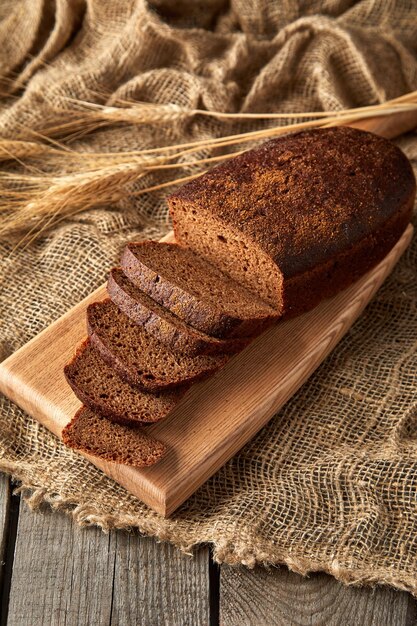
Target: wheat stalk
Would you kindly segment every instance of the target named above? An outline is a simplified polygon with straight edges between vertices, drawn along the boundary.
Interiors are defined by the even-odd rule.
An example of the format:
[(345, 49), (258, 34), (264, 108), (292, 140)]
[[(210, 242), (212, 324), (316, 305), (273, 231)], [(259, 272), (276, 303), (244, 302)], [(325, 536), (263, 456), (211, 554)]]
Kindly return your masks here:
[[(26, 245), (58, 221), (86, 209), (116, 201), (128, 196), (135, 196), (163, 189), (191, 180), (201, 174), (201, 166), (221, 161), (241, 153), (243, 144), (257, 142), (287, 133), (315, 127), (324, 127), (350, 123), (367, 118), (417, 110), (417, 91), (383, 104), (334, 112), (317, 112), (265, 114), (208, 112), (197, 109), (190, 110), (173, 105), (152, 105), (145, 103), (128, 103), (122, 100), (123, 107), (108, 106), (79, 101), (71, 101), (76, 108), (69, 115), (69, 120), (41, 132), (22, 128), (22, 135), (31, 139), (0, 139), (0, 161), (18, 164), (18, 171), (3, 171), (0, 175), (0, 215), (2, 219), (0, 233), (19, 234), (27, 232), (18, 244)], [(178, 144), (123, 152), (82, 152), (61, 141), (55, 137), (78, 136), (107, 124), (123, 123), (136, 124), (168, 124), (197, 115), (211, 116), (221, 120), (245, 119), (284, 120), (305, 118), (303, 121), (214, 138), (210, 137)], [(131, 185), (152, 173), (182, 169), (187, 174), (133, 190)], [(223, 150), (233, 147), (231, 152), (213, 155), (212, 150)]]
[[(111, 106), (98, 104), (70, 98), (66, 98), (66, 100), (76, 106), (75, 115), (79, 112), (84, 112), (93, 119), (114, 123), (121, 122), (139, 124), (164, 124), (188, 119), (197, 115), (214, 118), (221, 120), (277, 120), (337, 117), (351, 116), (353, 110), (355, 116), (364, 113), (368, 113), (371, 108), (369, 106), (343, 110), (318, 112), (314, 111), (279, 113), (237, 113), (213, 111), (198, 109), (191, 109), (174, 104), (158, 104), (118, 99), (118, 104), (124, 106)], [(417, 92), (412, 92), (399, 98), (371, 107), (382, 114), (386, 114), (385, 109), (396, 106), (396, 111), (403, 110), (408, 110), (408, 106), (415, 104)]]

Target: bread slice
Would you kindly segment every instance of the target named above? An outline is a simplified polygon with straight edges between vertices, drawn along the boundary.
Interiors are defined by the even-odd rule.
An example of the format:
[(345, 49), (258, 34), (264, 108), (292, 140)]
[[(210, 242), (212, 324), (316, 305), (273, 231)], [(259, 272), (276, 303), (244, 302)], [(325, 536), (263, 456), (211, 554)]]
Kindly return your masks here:
[(108, 300), (91, 304), (87, 310), (88, 333), (92, 344), (96, 347), (104, 361), (113, 368), (124, 380), (146, 391), (153, 392), (170, 389), (179, 385), (189, 385), (198, 380), (208, 377), (225, 364), (228, 359), (227, 355), (201, 356), (192, 357), (172, 352), (165, 345), (153, 338), (141, 327), (124, 314), (109, 298)]
[(236, 337), (247, 337), (259, 332), (278, 318), (279, 313), (222, 272), (189, 249), (174, 244), (147, 241), (139, 243), (127, 244), (122, 256), (121, 265), (124, 272), (133, 283), (161, 305), (195, 328), (205, 333), (221, 339)]
[(228, 353), (234, 353), (244, 348), (250, 342), (250, 338), (239, 338), (222, 340), (208, 335), (190, 326), (174, 314), (160, 305), (132, 283), (125, 275), (121, 269), (113, 269), (109, 274), (107, 289), (111, 300), (131, 319), (144, 327), (147, 332), (167, 346), (171, 350), (189, 355)]
[(399, 238), (410, 220), (415, 196), (416, 184), (410, 163), (402, 151), (389, 141), (370, 133), (347, 127), (335, 127), (290, 134), (272, 140), (223, 163), (175, 191), (168, 200), (173, 221), (176, 242), (190, 248), (275, 307), (282, 308), (286, 315), (295, 315), (311, 308), (324, 298), (333, 295), (356, 280), (384, 257)]
[(187, 390), (185, 386), (164, 392), (149, 393), (132, 386), (120, 378), (114, 370), (103, 361), (99, 353), (91, 344), (88, 338), (79, 346), (73, 359), (63, 368), (67, 380), (76, 395), (83, 404), (98, 414), (107, 418), (112, 421), (127, 424), (136, 424), (156, 422), (167, 416)]
[(144, 433), (141, 429), (114, 423), (85, 407), (81, 407), (69, 424), (62, 430), (62, 439), (65, 445), (73, 449), (98, 457), (107, 461), (138, 467), (150, 466), (162, 458), (167, 450), (165, 444)]

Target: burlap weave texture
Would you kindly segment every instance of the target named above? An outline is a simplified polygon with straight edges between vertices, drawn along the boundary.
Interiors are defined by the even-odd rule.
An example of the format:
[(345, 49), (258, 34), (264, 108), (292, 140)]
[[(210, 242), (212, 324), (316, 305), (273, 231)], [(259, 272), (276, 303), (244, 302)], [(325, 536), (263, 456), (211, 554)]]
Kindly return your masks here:
[[(78, 523), (122, 528), (135, 527), (187, 549), (200, 542), (213, 542), (216, 559), (232, 563), (286, 563), (295, 571), (326, 570), (345, 582), (385, 582), (417, 593), (417, 246), (415, 241), (372, 303), (330, 357), (266, 428), (197, 492), (168, 521), (159, 517), (79, 456), (64, 448), (55, 437), (3, 397), (0, 410), (0, 467), (20, 480), (33, 506), (45, 501), (72, 514)], [(24, 128), (38, 130), (46, 120), (62, 119), (64, 109), (72, 106), (67, 96), (93, 101), (105, 92), (109, 103), (125, 98), (214, 110), (251, 112), (325, 110), (375, 104), (417, 88), (417, 5), (415, 1), (338, 0), (285, 3), (262, 0), (210, 0), (205, 3), (157, 0), (150, 6), (139, 0), (106, 2), (15, 0), (0, 4), (0, 70), (3, 77), (0, 104), (0, 135), (13, 137)], [(169, 227), (163, 192), (158, 192), (85, 212), (65, 220), (26, 249), (9, 256), (11, 244), (6, 238), (0, 242), (0, 324), (1, 357), (7, 356), (103, 282), (105, 271), (117, 261), (123, 243), (134, 238), (161, 236)], [(223, 122), (197, 117), (156, 125), (114, 125), (77, 139), (76, 146), (86, 150), (126, 150), (259, 128), (266, 122)], [(398, 142), (417, 165), (417, 137), (411, 134)]]

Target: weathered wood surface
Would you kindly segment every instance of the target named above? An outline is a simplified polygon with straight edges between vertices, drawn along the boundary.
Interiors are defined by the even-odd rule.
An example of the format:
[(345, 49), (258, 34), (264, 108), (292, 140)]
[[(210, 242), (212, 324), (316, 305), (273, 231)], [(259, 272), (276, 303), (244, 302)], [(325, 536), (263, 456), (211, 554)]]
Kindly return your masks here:
[[(303, 315), (276, 325), (257, 339), (208, 381), (194, 386), (167, 419), (149, 427), (148, 432), (167, 444), (168, 454), (153, 467), (137, 469), (89, 457), (92, 462), (161, 514), (168, 515), (173, 511), (255, 435), (298, 389), (331, 351), (357, 318), (392, 269), (411, 239), (413, 229), (411, 225), (383, 261), (349, 288)], [(106, 295), (100, 289), (78, 305), (0, 365), (0, 390), (59, 436), (80, 405), (65, 380), (62, 368), (74, 352), (74, 347), (85, 335), (85, 310), (88, 303)]]
[(167, 543), (158, 544), (153, 538), (138, 538), (138, 534), (113, 533), (116, 549), (116, 558), (114, 572), (112, 626), (126, 625), (169, 626), (175, 624), (208, 625), (210, 620), (209, 554), (208, 548), (199, 549), (193, 557), (184, 555)]
[[(15, 538), (10, 518), (10, 492), (8, 479), (0, 476), (0, 519), (4, 521), (2, 528), (8, 562), (2, 587), (9, 599), (2, 593), (2, 615), (0, 626), (216, 626), (409, 626), (417, 624), (417, 603), (409, 594), (382, 587), (377, 589), (345, 587), (326, 574), (318, 574), (303, 578), (282, 568), (248, 570), (242, 567), (213, 566), (207, 547), (199, 548), (192, 559), (169, 545), (132, 533), (111, 531), (108, 535), (96, 528), (79, 528), (64, 514), (50, 512), (32, 513), (24, 503), (20, 505)], [(220, 569), (220, 585), (215, 573)]]
[(20, 508), (9, 602), (8, 625), (15, 626), (87, 624), (101, 625), (110, 623), (111, 612), (113, 571), (115, 554), (110, 534), (106, 536), (97, 528), (80, 529), (64, 514), (54, 514), (48, 509), (43, 513), (32, 513), (22, 501)]
[(306, 579), (284, 568), (272, 568), (268, 570), (258, 567), (253, 570), (240, 567), (223, 566), (221, 570), (220, 595), (220, 623), (224, 626), (413, 626), (417, 623), (417, 604), (410, 594), (383, 587), (369, 588), (347, 587), (325, 574), (313, 574)]
[(209, 624), (209, 553), (207, 548), (200, 550), (194, 559), (180, 553), (170, 545), (158, 543), (152, 539), (140, 537), (137, 533), (111, 532), (107, 535), (97, 528), (80, 528), (66, 515), (53, 513), (47, 509), (40, 513), (32, 513), (23, 502), (20, 508), (8, 611), (7, 626), (114, 626), (152, 626), (193, 623), (197, 626)]

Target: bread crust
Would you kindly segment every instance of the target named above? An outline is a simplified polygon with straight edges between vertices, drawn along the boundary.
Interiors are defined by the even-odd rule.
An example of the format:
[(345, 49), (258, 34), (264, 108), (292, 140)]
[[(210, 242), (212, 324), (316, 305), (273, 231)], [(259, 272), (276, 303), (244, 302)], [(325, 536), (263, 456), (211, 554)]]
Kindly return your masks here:
[(208, 335), (188, 325), (179, 318), (153, 300), (136, 287), (125, 277), (120, 269), (114, 268), (109, 274), (107, 286), (107, 290), (111, 299), (127, 316), (138, 324), (144, 327), (147, 332), (166, 345), (169, 350), (192, 356), (199, 354), (230, 354), (235, 353), (247, 346), (251, 339), (247, 338), (226, 339), (222, 340)]
[(158, 461), (165, 455), (167, 448), (165, 444), (139, 429), (111, 422), (105, 418), (98, 415), (89, 409), (83, 406), (76, 413), (70, 422), (64, 428), (61, 435), (63, 441), (66, 446), (81, 452), (98, 457), (107, 461), (139, 467), (144, 467), (152, 465)]
[[(121, 265), (123, 271), (133, 283), (161, 305), (168, 309), (187, 323), (200, 331), (219, 339), (250, 337), (261, 332), (277, 319), (278, 315), (265, 303), (263, 313), (249, 317), (225, 312), (208, 304), (179, 284), (168, 279), (162, 271), (159, 273), (148, 267), (134, 251), (152, 242), (127, 244), (122, 254)], [(175, 244), (158, 243), (162, 253), (164, 248)]]
[[(322, 298), (337, 293), (381, 260), (399, 237), (410, 219), (416, 188), (414, 175), (409, 161), (399, 148), (387, 140), (367, 132), (347, 127), (337, 127), (302, 132), (278, 138), (226, 162), (180, 188), (168, 198), (177, 240), (196, 249), (195, 239), (190, 243), (188, 232), (191, 221), (184, 220), (184, 214), (204, 225), (203, 232), (209, 217), (220, 227), (234, 234), (240, 233), (247, 245), (261, 249), (284, 276), (283, 307), (287, 315), (295, 315), (315, 306)], [(330, 284), (322, 285), (327, 276)]]
[[(65, 378), (75, 394), (82, 403), (96, 413), (114, 422), (129, 425), (142, 425), (156, 422), (166, 417), (173, 409), (188, 389), (184, 386), (166, 393), (151, 394), (132, 387), (111, 371), (108, 365), (104, 362), (91, 345), (90, 339), (86, 338), (77, 348), (74, 356), (64, 369)], [(97, 384), (91, 384), (94, 377), (98, 377)], [(88, 373), (87, 377), (83, 376), (84, 371)], [(101, 397), (104, 392), (105, 397)]]
[[(157, 354), (153, 353), (155, 341), (142, 330), (140, 340), (136, 341), (136, 329), (134, 332), (135, 336), (126, 335), (126, 330), (132, 322), (108, 300), (88, 305), (87, 311), (87, 328), (89, 337), (92, 344), (98, 351), (103, 361), (115, 370), (121, 379), (138, 388), (151, 393), (168, 390), (183, 385), (189, 386), (195, 382), (207, 378), (223, 366), (228, 360), (228, 355), (221, 355), (189, 357), (185, 355), (175, 356), (174, 361), (181, 364), (176, 373), (168, 376), (161, 377), (160, 371), (164, 369), (168, 360), (172, 357), (170, 351), (161, 345), (157, 346)], [(117, 343), (108, 336), (103, 326), (101, 312), (105, 306), (110, 308), (110, 319), (114, 329), (122, 335)], [(139, 362), (133, 363), (128, 354), (129, 347), (139, 354)], [(123, 317), (123, 321), (115, 318), (116, 314)], [(98, 319), (95, 318), (98, 311)]]
[(414, 198), (410, 198), (409, 202), (402, 211), (395, 215), (389, 220), (376, 232), (364, 238), (359, 244), (340, 253), (329, 261), (318, 266), (311, 271), (294, 276), (284, 283), (284, 292), (285, 310), (282, 319), (293, 317), (311, 309), (327, 298), (346, 288), (379, 263), (389, 252), (401, 236), (409, 223), (414, 203)]

